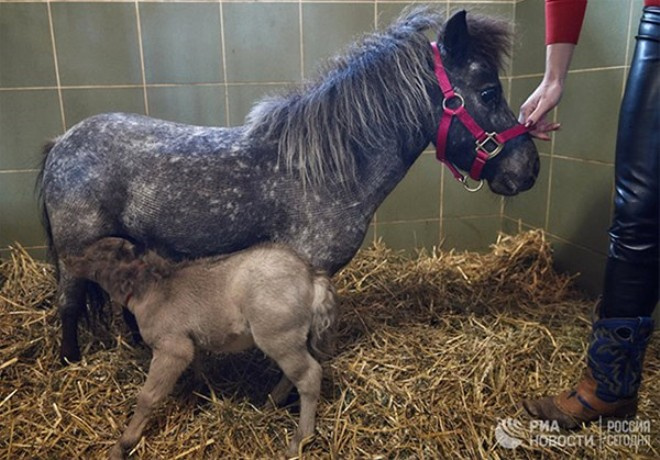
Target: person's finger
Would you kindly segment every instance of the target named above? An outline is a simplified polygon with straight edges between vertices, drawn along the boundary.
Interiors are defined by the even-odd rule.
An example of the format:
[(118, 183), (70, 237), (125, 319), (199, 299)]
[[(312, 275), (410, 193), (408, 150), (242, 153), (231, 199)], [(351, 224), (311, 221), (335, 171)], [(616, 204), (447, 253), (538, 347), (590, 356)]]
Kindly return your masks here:
[(543, 99), (541, 99), (535, 109), (527, 118), (527, 122), (531, 125), (537, 125), (544, 119), (547, 114), (554, 106), (548, 103)]
[(534, 126), (534, 131), (540, 132), (544, 132), (545, 133), (555, 131), (559, 129), (561, 125), (558, 123), (548, 122), (544, 120), (543, 120), (538, 123), (538, 124)]
[(550, 141), (550, 136), (547, 134), (543, 132), (535, 131), (530, 131), (530, 135), (535, 138), (544, 141)]
[(520, 108), (520, 111), (518, 119), (519, 123), (523, 124), (527, 122), (529, 116), (533, 111), (534, 107), (529, 100), (523, 104)]
[(540, 98), (536, 93), (534, 93), (528, 97), (526, 101), (522, 104), (520, 108), (519, 121), (521, 123), (525, 123), (528, 121), (529, 117), (534, 111), (538, 106)]

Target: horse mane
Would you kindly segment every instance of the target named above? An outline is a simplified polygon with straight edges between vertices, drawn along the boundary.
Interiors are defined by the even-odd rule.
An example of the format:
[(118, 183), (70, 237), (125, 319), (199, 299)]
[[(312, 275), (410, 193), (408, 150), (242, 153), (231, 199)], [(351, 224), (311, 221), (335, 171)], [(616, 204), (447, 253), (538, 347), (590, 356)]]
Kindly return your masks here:
[[(365, 35), (362, 39), (350, 46), (345, 54), (336, 56), (327, 62), (317, 78), (285, 93), (264, 98), (253, 107), (246, 120), (246, 135), (258, 138), (261, 142), (277, 145), (279, 160), (283, 161), (288, 171), (299, 169), (303, 184), (318, 186), (330, 178), (339, 183), (352, 183), (356, 178), (357, 156), (392, 148), (392, 121), (414, 135), (425, 132), (434, 108), (428, 89), (435, 81), (427, 30), (441, 31), (445, 16), (436, 9), (427, 6), (406, 9), (394, 23), (384, 30)], [(477, 15), (468, 15), (468, 26), (473, 39), (470, 51), (491, 66), (501, 67), (504, 55), (509, 53), (510, 34), (506, 23)]]

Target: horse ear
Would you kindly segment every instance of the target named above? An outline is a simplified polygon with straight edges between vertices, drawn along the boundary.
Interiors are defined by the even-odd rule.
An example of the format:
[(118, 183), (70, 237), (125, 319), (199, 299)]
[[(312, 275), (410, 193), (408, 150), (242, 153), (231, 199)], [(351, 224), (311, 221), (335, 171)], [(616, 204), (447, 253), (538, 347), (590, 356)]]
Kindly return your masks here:
[(460, 60), (466, 56), (470, 38), (467, 25), (465, 9), (454, 14), (446, 23), (444, 31), (444, 36), (442, 40), (443, 45), (450, 57), (454, 59)]

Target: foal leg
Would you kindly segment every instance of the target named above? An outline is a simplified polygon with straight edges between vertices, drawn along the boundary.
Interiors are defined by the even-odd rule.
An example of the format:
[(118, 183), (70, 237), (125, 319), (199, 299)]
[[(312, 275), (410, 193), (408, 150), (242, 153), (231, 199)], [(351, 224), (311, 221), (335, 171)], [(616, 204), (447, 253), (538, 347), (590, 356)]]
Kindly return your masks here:
[[(305, 335), (301, 335), (299, 329), (283, 334), (266, 334), (259, 336), (258, 331), (253, 330), (255, 342), (262, 351), (275, 360), (284, 373), (286, 378), (296, 386), (300, 396), (300, 415), (298, 428), (287, 450), (287, 455), (295, 456), (301, 441), (314, 434), (316, 408), (320, 394), (322, 371), (320, 364), (312, 357), (307, 348), (307, 339)], [(276, 389), (283, 389), (285, 385), (281, 380)]]
[(278, 364), (296, 387), (300, 396), (300, 409), (299, 426), (287, 450), (287, 454), (293, 456), (297, 453), (299, 444), (306, 438), (314, 434), (316, 409), (320, 393), (322, 374), (322, 369), (320, 365), (308, 352), (305, 344), (305, 348), (288, 354), (277, 360)]
[(270, 394), (270, 397), (266, 404), (267, 408), (275, 407), (281, 405), (286, 399), (290, 393), (294, 386), (285, 373), (280, 380), (273, 389)]
[(132, 340), (134, 345), (142, 344), (142, 339), (137, 321), (134, 315), (130, 311), (127, 307), (123, 306), (122, 309), (122, 314), (124, 321), (127, 325), (131, 333)]
[(85, 291), (86, 281), (82, 279), (72, 277), (60, 264), (61, 269), (59, 277), (58, 292), (58, 311), (62, 325), (62, 339), (60, 353), (60, 359), (63, 364), (80, 361), (81, 357), (78, 341), (78, 325), (79, 319), (85, 308)]
[(117, 443), (113, 447), (109, 456), (114, 460), (123, 459), (125, 454), (129, 451), (138, 443), (150, 414), (155, 406), (171, 392), (178, 378), (193, 360), (194, 354), (194, 346), (192, 341), (185, 337), (177, 337), (176, 339), (161, 343), (154, 347), (153, 355), (145, 384), (139, 394), (137, 400), (137, 406), (128, 426)]

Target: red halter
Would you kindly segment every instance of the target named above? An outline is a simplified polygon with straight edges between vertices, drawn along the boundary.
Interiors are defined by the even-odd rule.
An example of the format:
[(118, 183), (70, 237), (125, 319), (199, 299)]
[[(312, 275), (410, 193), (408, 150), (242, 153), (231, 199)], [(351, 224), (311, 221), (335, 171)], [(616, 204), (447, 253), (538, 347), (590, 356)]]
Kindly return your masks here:
[[(483, 185), (481, 174), (486, 162), (493, 158), (501, 152), (506, 142), (520, 135), (528, 132), (528, 128), (519, 123), (512, 127), (500, 133), (494, 132), (485, 132), (469, 114), (464, 106), (464, 100), (462, 96), (454, 91), (443, 65), (437, 45), (434, 41), (431, 45), (434, 56), (434, 71), (444, 97), (442, 103), (443, 113), (438, 127), (436, 145), (436, 156), (439, 161), (445, 164), (457, 180), (463, 183), (466, 189), (470, 191), (478, 191)], [(447, 139), (451, 121), (455, 115), (476, 139), (476, 156), (473, 162), (468, 176), (479, 183), (476, 188), (469, 188), (466, 176), (460, 173), (457, 168), (446, 158)], [(449, 107), (449, 102), (457, 102), (458, 106), (454, 108)]]

